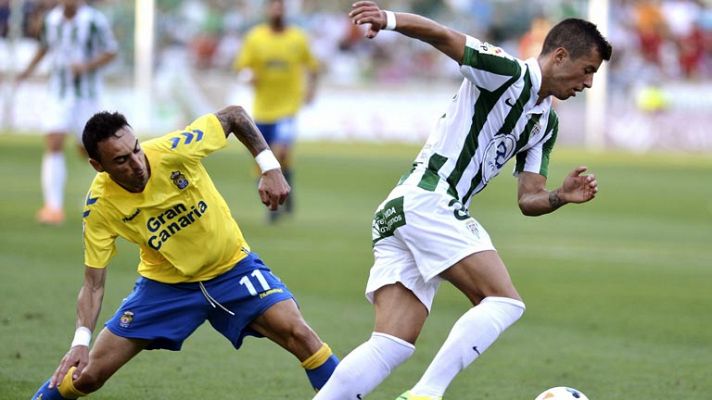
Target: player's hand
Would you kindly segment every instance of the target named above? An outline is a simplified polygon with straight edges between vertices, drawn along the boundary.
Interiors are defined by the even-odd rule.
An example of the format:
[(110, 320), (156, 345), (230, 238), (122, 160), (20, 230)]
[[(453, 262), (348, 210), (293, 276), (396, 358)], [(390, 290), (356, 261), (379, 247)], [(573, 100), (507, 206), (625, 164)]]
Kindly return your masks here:
[(62, 359), (58, 367), (51, 378), (49, 386), (51, 388), (59, 385), (69, 369), (73, 366), (77, 367), (74, 373), (73, 379), (77, 379), (87, 365), (89, 358), (89, 350), (88, 346), (77, 345), (71, 348)]
[(262, 174), (258, 185), (258, 190), (260, 198), (263, 204), (271, 210), (277, 210), (278, 206), (284, 203), (290, 193), (291, 189), (283, 175), (281, 169), (273, 169), (267, 171)]
[(565, 179), (563, 184), (558, 194), (561, 199), (567, 202), (576, 203), (582, 203), (593, 199), (598, 191), (597, 181), (594, 174), (587, 174), (581, 175), (587, 170), (587, 166), (579, 166), (572, 171)]
[(73, 74), (73, 76), (77, 77), (90, 71), (88, 70), (90, 69), (88, 64), (76, 63), (71, 65), (71, 69)]
[(25, 70), (16, 76), (15, 81), (15, 85), (17, 86), (28, 78), (30, 74), (29, 71)]
[(366, 35), (367, 38), (371, 39), (375, 37), (381, 29), (385, 27), (387, 22), (385, 13), (380, 9), (376, 3), (369, 1), (358, 1), (352, 5), (352, 10), (349, 14), (349, 17), (355, 25), (367, 25), (368, 29)]

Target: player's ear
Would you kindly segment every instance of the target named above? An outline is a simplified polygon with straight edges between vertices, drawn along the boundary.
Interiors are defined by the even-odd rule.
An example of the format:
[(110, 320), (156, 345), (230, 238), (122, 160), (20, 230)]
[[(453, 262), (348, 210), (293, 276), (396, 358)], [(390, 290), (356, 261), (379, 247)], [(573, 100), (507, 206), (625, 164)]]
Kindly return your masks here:
[(569, 57), (569, 53), (566, 49), (562, 47), (557, 47), (553, 52), (553, 59), (556, 65), (557, 64), (561, 64), (565, 59)]
[(91, 158), (88, 159), (88, 160), (91, 166), (98, 172), (104, 172), (104, 169), (100, 162)]

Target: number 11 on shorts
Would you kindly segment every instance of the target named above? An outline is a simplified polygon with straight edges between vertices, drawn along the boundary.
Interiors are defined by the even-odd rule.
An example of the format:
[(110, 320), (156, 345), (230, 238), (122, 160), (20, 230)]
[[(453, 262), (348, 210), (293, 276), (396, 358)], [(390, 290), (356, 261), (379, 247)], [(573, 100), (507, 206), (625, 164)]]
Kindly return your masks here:
[[(262, 274), (260, 270), (253, 270), (250, 276), (254, 277), (258, 282), (262, 289), (261, 292), (270, 290), (269, 284)], [(244, 276), (240, 279), (239, 284), (245, 286), (249, 292), (252, 296), (256, 296), (258, 293), (251, 279), (247, 276)]]

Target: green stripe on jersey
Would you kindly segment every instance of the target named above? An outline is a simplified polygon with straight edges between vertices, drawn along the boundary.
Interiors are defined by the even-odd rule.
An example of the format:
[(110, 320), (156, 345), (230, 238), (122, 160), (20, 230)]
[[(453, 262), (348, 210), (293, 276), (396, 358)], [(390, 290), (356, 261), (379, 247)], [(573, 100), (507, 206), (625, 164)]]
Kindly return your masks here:
[(524, 131), (517, 142), (515, 152), (517, 152), (516, 161), (515, 172), (522, 172), (526, 161), (526, 156), (528, 151), (526, 151), (519, 153), (519, 149), (523, 148), (528, 142), (531, 135), (531, 132), (538, 123), (541, 117), (541, 114), (536, 114), (531, 117), (526, 126)]
[[(480, 132), (487, 121), (487, 117), (503, 94), (508, 90), (510, 86), (518, 80), (518, 76), (514, 76), (494, 92), (491, 92), (483, 88), (478, 87), (480, 93), (474, 106), (475, 110), (468, 135), (462, 150), (456, 162), (455, 167), (447, 180), (452, 189), (456, 187), (470, 162), (478, 147), (478, 137)], [(459, 199), (455, 192), (454, 196)]]
[(547, 132), (552, 131), (551, 137), (543, 144), (542, 157), (540, 172), (541, 175), (546, 176), (548, 175), (548, 167), (550, 158), (550, 154), (552, 150), (556, 140), (558, 133), (558, 118), (555, 112), (553, 110), (550, 112), (547, 129)]
[(421, 179), (418, 185), (422, 189), (430, 191), (434, 191), (438, 185), (439, 179), (438, 171), (440, 170), (447, 160), (448, 158), (436, 153), (429, 158), (428, 166)]
[[(482, 53), (476, 50), (466, 46), (463, 58), (463, 64), (499, 75), (512, 76), (519, 76), (521, 72), (521, 68), (518, 62), (507, 57)], [(490, 45), (482, 43), (483, 46), (490, 46)]]
[[(515, 128), (516, 124), (523, 112), (524, 103), (525, 105), (531, 96), (531, 87), (532, 85), (531, 78), (528, 68), (524, 76), (524, 86), (518, 98), (505, 118), (504, 122), (499, 132), (509, 133)], [(470, 182), (470, 186), (468, 190), (461, 200), (466, 203), (469, 198), (480, 184), (482, 180), (482, 172), (480, 167), (477, 173)], [(509, 84), (502, 87), (508, 88)]]

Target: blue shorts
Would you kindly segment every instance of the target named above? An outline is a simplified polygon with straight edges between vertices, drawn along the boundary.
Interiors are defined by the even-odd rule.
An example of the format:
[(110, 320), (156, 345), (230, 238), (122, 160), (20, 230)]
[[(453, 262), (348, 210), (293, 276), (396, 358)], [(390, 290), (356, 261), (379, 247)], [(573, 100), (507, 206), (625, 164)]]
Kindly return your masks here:
[(276, 303), (293, 298), (292, 294), (279, 278), (272, 274), (270, 270), (256, 254), (252, 253), (239, 262), (229, 271), (213, 279), (199, 283), (166, 284), (143, 277), (138, 278), (131, 294), (127, 297), (114, 315), (104, 326), (119, 337), (151, 341), (145, 349), (157, 349), (180, 350), (184, 340), (190, 335), (206, 320), (233, 344), (234, 348), (239, 348), (245, 336), (249, 335), (257, 337), (263, 336), (248, 327), (252, 321)]
[(273, 123), (256, 123), (257, 126), (268, 145), (277, 144), (287, 146), (291, 146), (296, 139), (296, 120), (292, 117), (288, 117), (279, 120)]

